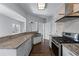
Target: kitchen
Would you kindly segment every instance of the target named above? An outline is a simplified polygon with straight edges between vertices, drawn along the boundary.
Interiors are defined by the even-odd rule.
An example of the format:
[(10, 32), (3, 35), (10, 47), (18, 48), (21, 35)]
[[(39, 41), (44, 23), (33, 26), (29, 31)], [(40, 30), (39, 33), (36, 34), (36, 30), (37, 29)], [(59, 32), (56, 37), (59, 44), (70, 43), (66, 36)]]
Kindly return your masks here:
[[(79, 4), (77, 3), (0, 3), (0, 56), (41, 56), (39, 55), (44, 56), (48, 56), (49, 53), (49, 57), (50, 56), (79, 56), (79, 26), (78, 28), (79, 22)], [(44, 44), (42, 48), (39, 48), (43, 45), (41, 44)], [(43, 51), (39, 51), (42, 49), (43, 49)], [(52, 50), (49, 52), (48, 50)], [(40, 46), (40, 47), (38, 46), (39, 44)], [(47, 49), (48, 49), (47, 51), (46, 49)], [(8, 50), (8, 54), (7, 52)], [(35, 47), (36, 46), (38, 47)], [(46, 46), (48, 47), (45, 47)], [(46, 48), (43, 48), (44, 47)], [(45, 50), (45, 53), (44, 51)]]

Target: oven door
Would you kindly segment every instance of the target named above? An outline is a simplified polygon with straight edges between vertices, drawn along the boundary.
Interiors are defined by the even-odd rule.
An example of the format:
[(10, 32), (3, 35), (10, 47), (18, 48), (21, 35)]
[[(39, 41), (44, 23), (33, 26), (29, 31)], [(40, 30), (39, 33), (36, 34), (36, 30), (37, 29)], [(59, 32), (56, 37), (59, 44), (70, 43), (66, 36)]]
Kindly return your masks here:
[(52, 50), (56, 57), (57, 56), (61, 56), (62, 55), (62, 51), (61, 48), (62, 50), (62, 45), (55, 41), (52, 41)]
[(52, 41), (52, 50), (55, 55), (55, 56), (59, 56), (59, 49)]

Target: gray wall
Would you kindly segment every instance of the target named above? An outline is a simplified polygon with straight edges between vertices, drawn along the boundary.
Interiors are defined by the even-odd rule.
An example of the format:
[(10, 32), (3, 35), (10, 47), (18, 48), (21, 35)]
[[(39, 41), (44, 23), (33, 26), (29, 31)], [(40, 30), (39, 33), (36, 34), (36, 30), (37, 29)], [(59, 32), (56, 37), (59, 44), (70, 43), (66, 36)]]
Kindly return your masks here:
[(19, 24), (21, 29), (20, 32), (23, 32), (24, 27), (24, 23), (10, 18), (1, 14), (0, 15), (0, 38), (2, 36), (9, 35), (13, 33), (15, 31), (16, 34), (18, 32), (16, 30), (12, 28), (12, 24)]

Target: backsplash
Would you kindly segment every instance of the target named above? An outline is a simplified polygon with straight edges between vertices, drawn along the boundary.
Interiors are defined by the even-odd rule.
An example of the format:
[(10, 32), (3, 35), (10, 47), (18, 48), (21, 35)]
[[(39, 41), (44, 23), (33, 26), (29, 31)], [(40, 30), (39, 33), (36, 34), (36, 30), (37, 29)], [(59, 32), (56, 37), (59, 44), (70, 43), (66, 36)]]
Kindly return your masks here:
[(75, 33), (79, 33), (79, 19), (76, 19), (71, 21), (65, 22), (64, 23), (64, 32), (68, 32)]

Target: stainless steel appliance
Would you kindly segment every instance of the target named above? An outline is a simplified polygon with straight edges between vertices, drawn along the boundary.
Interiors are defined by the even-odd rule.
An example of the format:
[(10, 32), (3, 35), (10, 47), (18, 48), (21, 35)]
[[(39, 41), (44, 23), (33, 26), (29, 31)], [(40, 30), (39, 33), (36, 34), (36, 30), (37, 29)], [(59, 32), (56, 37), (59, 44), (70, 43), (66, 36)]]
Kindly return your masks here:
[(77, 33), (71, 33), (63, 32), (63, 36), (66, 37), (67, 37), (77, 42), (79, 42), (79, 34)]
[[(58, 44), (60, 43), (55, 40), (57, 38), (54, 39), (53, 37), (52, 41), (52, 45), (53, 53), (57, 56), (61, 56), (61, 51), (62, 45), (60, 44)], [(59, 38), (59, 37), (58, 36), (58, 38)]]
[(62, 37), (52, 37), (52, 49), (55, 55), (58, 56), (62, 56), (62, 46), (65, 42), (65, 44), (72, 43), (72, 44), (75, 43), (79, 43), (79, 34), (75, 33), (71, 33), (63, 32)]

